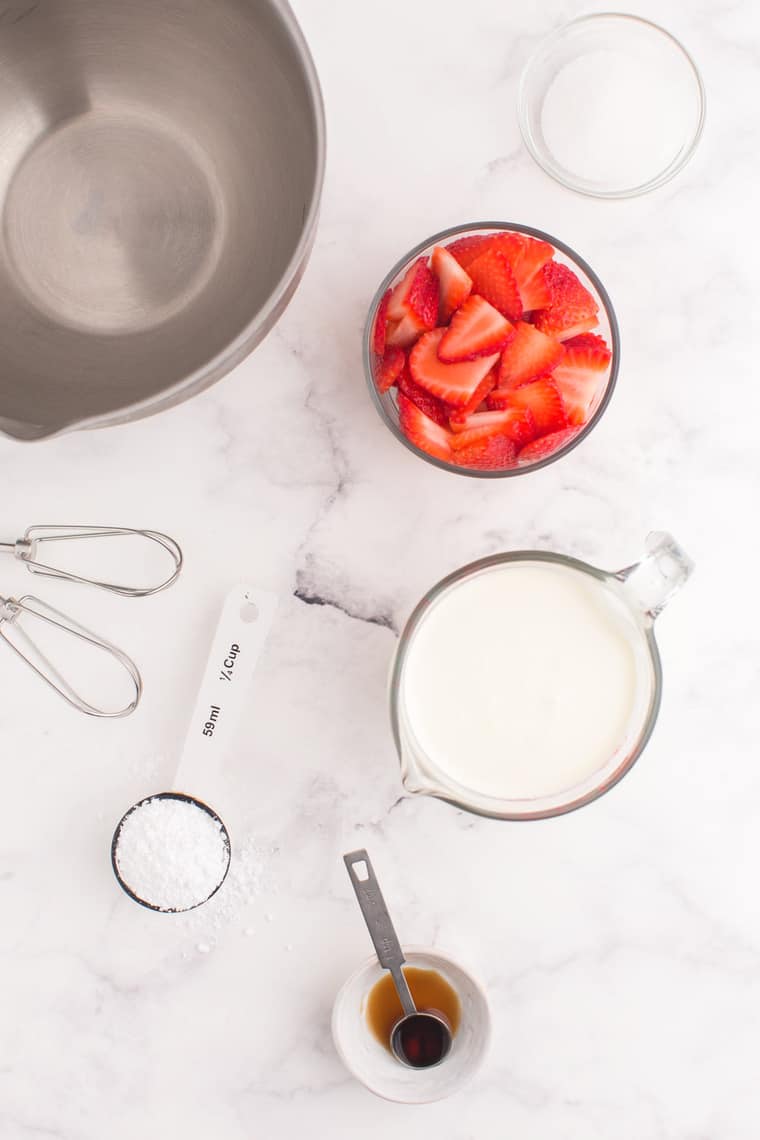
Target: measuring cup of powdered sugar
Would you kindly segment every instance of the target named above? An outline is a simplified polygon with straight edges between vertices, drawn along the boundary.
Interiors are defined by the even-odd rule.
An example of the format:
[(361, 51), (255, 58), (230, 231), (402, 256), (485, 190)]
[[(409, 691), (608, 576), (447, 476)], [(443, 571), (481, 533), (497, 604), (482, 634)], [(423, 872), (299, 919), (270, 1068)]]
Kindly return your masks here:
[(251, 680), (273, 621), (277, 603), (274, 593), (239, 585), (227, 594), (174, 780), (174, 790), (145, 797), (128, 810), (115, 829), (111, 849), (112, 866), (119, 884), (131, 898), (149, 909), (167, 913), (185, 912), (207, 902), (223, 884), (231, 861), (231, 839), (221, 816), (201, 797), (205, 788), (214, 788), (214, 776), (237, 727)]

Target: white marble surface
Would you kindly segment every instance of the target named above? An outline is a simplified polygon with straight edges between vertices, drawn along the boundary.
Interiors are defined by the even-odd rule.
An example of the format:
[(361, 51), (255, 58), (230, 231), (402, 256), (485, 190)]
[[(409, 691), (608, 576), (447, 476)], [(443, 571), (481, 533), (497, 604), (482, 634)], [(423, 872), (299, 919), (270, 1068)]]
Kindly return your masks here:
[[(104, 521), (166, 528), (184, 543), (188, 569), (175, 591), (139, 604), (48, 585), (44, 596), (95, 622), (139, 659), (146, 679), (145, 702), (129, 722), (90, 722), (68, 710), (0, 651), (0, 911), (0, 1137), (4, 1140), (240, 1140), (320, 1135), (373, 1140), (422, 1128), (445, 1140), (497, 1135), (535, 1140), (753, 1140), (757, 1136), (760, 943), (757, 724), (758, 415), (757, 114), (760, 20), (752, 0), (651, 1), (637, 8), (680, 34), (703, 68), (709, 123), (696, 157), (676, 181), (645, 199), (605, 204), (566, 193), (535, 168), (521, 145), (513, 107), (520, 66), (541, 35), (587, 7), (578, 0), (504, 2), (301, 0), (296, 5), (323, 79), (329, 122), (329, 170), (318, 242), (304, 282), (280, 326), (238, 371), (198, 400), (140, 425), (26, 446), (0, 440), (1, 528), (11, 537), (34, 521)], [(649, 529), (670, 528), (699, 563), (696, 576), (659, 622), (666, 698), (655, 738), (634, 772), (608, 797), (579, 813), (547, 823), (514, 826), (477, 820), (432, 800), (402, 798), (385, 708), (385, 677), (397, 631), (420, 594), (444, 573), (477, 556), (519, 545), (559, 549), (611, 568), (634, 560)], [(389, 436), (368, 401), (360, 366), (360, 326), (377, 280), (404, 249), (447, 224), (483, 218), (517, 219), (555, 232), (587, 257), (607, 284), (620, 316), (624, 348), (619, 388), (607, 416), (586, 443), (563, 462), (523, 479), (483, 484), (427, 468)], [(279, 592), (282, 605), (220, 793), (237, 840), (258, 845), (252, 881), (192, 918), (142, 913), (117, 891), (107, 857), (112, 826), (130, 802), (169, 783), (221, 596), (241, 576)], [(339, 858), (344, 849), (369, 847), (406, 940), (446, 947), (478, 972), (490, 992), (495, 1027), (492, 1055), (475, 1084), (452, 1101), (419, 1110), (378, 1102), (344, 1071), (327, 1036), (332, 995), (370, 947)], [(0, 582), (8, 594), (30, 587), (22, 568), (5, 564)]]

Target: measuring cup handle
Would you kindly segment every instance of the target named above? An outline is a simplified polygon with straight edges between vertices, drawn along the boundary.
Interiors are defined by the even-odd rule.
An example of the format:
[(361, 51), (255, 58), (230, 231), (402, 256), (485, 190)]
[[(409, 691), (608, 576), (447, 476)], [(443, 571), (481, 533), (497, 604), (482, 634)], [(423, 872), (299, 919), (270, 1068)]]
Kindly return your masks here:
[(203, 788), (213, 781), (213, 770), (223, 759), (242, 714), (252, 677), (274, 619), (277, 602), (277, 595), (252, 587), (240, 585), (232, 589), (225, 599), (190, 722), (181, 759), (175, 775), (175, 790), (186, 790), (194, 795), (203, 794)]
[(416, 1008), (401, 967), (405, 958), (367, 852), (363, 849), (344, 855), (344, 860), (361, 910), (374, 945), (380, 965), (392, 974), (405, 1014), (416, 1013)]
[(623, 583), (626, 595), (633, 606), (651, 620), (656, 618), (671, 598), (685, 583), (693, 572), (694, 563), (671, 535), (665, 532), (654, 532), (648, 536), (645, 555), (639, 562), (618, 572), (615, 577)]

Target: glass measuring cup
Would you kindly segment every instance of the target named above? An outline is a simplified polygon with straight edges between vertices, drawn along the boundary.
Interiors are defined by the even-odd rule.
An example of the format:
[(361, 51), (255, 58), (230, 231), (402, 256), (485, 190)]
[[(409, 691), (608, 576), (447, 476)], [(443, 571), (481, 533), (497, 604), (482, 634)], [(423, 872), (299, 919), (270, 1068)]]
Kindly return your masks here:
[[(693, 563), (669, 534), (651, 534), (645, 556), (637, 563), (617, 572), (607, 572), (565, 555), (541, 551), (519, 551), (492, 556), (466, 566), (439, 582), (416, 606), (402, 634), (392, 666), (390, 688), (392, 730), (400, 760), (403, 784), (409, 793), (434, 796), (473, 813), (500, 819), (540, 819), (562, 814), (591, 802), (617, 783), (633, 766), (652, 734), (660, 706), (662, 690), (662, 668), (653, 626), (659, 613), (692, 572)], [(458, 590), (507, 567), (560, 568), (576, 581), (594, 605), (614, 608), (631, 655), (631, 675), (635, 678), (624, 729), (592, 771), (536, 792), (505, 793), (461, 775), (467, 764), (457, 766), (456, 777), (430, 745), (431, 735), (414, 712), (410, 660), (420, 647), (419, 634), (432, 614), (457, 595)], [(429, 695), (438, 708), (450, 710), (450, 692), (436, 690), (433, 678)], [(478, 708), (461, 707), (461, 717), (475, 718), (482, 714)], [(504, 717), (509, 717), (509, 691), (504, 693)], [(541, 709), (536, 724), (536, 736), (542, 736)]]

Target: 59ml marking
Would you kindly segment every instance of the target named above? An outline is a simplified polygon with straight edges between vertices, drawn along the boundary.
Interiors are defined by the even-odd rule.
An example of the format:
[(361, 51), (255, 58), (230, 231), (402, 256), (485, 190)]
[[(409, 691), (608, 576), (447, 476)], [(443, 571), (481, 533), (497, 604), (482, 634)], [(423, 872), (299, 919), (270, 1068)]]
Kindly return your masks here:
[(207, 737), (213, 736), (220, 713), (220, 707), (212, 704), (208, 719), (203, 728), (203, 735)]

